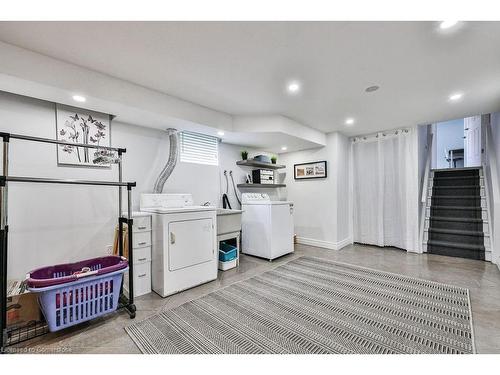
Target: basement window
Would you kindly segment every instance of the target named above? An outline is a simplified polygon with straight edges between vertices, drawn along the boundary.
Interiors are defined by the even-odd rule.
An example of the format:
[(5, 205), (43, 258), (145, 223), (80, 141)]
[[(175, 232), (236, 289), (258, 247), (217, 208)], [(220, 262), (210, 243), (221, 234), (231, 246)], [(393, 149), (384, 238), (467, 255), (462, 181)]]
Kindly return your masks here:
[(180, 161), (183, 162), (218, 166), (218, 146), (219, 140), (215, 137), (198, 133), (184, 131), (180, 133)]

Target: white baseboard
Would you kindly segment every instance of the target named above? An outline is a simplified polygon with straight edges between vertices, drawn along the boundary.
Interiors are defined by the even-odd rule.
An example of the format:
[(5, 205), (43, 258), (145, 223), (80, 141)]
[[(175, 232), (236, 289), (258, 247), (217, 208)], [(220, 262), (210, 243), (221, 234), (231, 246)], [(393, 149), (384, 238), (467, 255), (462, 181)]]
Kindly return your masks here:
[(348, 245), (352, 244), (353, 242), (351, 238), (347, 238), (341, 241), (337, 242), (332, 242), (314, 239), (310, 238), (302, 237), (297, 237), (297, 243), (300, 244), (318, 247), (334, 250), (339, 250)]

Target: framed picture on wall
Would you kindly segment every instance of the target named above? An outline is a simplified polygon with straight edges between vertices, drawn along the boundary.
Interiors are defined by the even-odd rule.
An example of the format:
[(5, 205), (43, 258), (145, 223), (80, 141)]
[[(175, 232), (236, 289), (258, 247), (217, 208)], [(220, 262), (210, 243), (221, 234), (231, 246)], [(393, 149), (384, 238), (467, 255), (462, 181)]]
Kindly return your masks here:
[(318, 161), (316, 162), (312, 162), (297, 164), (294, 165), (294, 180), (311, 179), (327, 178), (327, 161)]
[[(79, 144), (88, 144), (98, 146), (110, 147), (111, 143), (111, 115), (101, 113), (64, 105), (56, 104), (56, 135), (57, 139), (65, 142)], [(57, 161), (59, 166), (68, 166), (109, 168), (111, 164), (102, 164), (96, 162), (99, 151), (99, 148), (91, 148), (66, 145), (59, 145), (57, 148)]]

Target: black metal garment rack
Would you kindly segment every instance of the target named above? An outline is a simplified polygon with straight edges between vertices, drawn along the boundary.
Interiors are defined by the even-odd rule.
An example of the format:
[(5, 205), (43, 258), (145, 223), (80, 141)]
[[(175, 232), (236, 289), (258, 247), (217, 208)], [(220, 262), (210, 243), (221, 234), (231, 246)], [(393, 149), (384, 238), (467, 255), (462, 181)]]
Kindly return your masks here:
[[(78, 144), (44, 138), (0, 132), (0, 136), (3, 140), (3, 167), (0, 179), (0, 353), (4, 353), (6, 347), (35, 337), (48, 332), (46, 325), (39, 322), (30, 322), (25, 326), (12, 328), (7, 328), (7, 269), (8, 247), (8, 183), (38, 183), (84, 185), (118, 187), (119, 194), (118, 215), (119, 237), (119, 255), (123, 256), (123, 225), (128, 224), (129, 259), (133, 259), (132, 237), (134, 233), (131, 229), (133, 224), (132, 213), (132, 187), (136, 186), (136, 182), (122, 182), (122, 156), (127, 150), (123, 148), (106, 147), (84, 144)], [(11, 139), (15, 139), (33, 142), (37, 142), (86, 148), (93, 148), (117, 152), (118, 156), (118, 181), (98, 181), (67, 179), (61, 179), (9, 176), (9, 143)], [(124, 295), (122, 286), (120, 297), (120, 302), (118, 308), (124, 308), (128, 313), (131, 319), (135, 318), (136, 308), (134, 304), (133, 285), (133, 261), (129, 261), (129, 285), (128, 298)], [(127, 217), (122, 216), (122, 190), (125, 186), (127, 190)]]

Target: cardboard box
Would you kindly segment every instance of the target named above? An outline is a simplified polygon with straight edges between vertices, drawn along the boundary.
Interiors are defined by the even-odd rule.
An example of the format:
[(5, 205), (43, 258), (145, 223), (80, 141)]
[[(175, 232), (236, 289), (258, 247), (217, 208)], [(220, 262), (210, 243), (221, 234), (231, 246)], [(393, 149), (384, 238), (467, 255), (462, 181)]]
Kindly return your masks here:
[(8, 280), (7, 295), (7, 327), (10, 327), (19, 325), (23, 325), (31, 321), (38, 321), (42, 320), (42, 315), (38, 303), (36, 294), (31, 293), (26, 289), (25, 280)]

